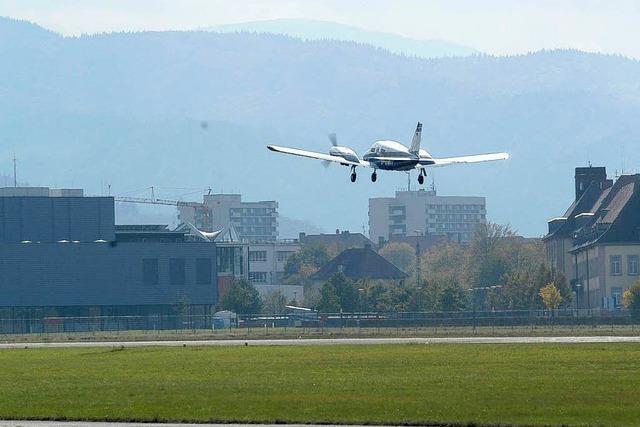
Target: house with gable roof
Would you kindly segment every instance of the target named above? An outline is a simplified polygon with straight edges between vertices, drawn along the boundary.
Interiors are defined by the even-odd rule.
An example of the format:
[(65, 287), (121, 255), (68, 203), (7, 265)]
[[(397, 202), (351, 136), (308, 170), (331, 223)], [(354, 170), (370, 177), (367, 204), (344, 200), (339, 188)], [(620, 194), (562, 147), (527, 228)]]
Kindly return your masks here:
[(563, 216), (548, 221), (548, 233), (543, 239), (545, 244), (547, 260), (553, 269), (563, 273), (570, 282), (576, 294), (574, 304), (579, 308), (595, 309), (613, 309), (621, 306), (623, 292), (635, 283), (640, 280), (640, 174), (620, 176), (615, 182), (607, 177), (605, 167), (580, 167), (575, 169), (575, 199)]

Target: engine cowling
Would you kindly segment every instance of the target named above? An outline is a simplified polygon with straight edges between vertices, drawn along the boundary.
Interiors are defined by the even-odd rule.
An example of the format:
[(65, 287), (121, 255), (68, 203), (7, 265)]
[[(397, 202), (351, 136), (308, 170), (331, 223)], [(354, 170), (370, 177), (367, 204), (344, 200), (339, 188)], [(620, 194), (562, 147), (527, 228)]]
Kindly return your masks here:
[(332, 156), (341, 157), (351, 162), (359, 162), (359, 158), (357, 154), (351, 149), (347, 147), (339, 146), (335, 146), (330, 148), (329, 153)]
[(432, 157), (427, 151), (421, 148), (418, 153), (420, 159), (431, 159)]

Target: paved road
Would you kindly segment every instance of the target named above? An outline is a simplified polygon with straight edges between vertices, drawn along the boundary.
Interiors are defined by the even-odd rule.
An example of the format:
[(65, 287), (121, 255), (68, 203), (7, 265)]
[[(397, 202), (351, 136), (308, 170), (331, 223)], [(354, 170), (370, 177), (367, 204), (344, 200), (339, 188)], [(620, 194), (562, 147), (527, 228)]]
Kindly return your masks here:
[(372, 345), (395, 344), (521, 344), (564, 343), (568, 344), (579, 343), (640, 343), (640, 336), (593, 336), (591, 337), (472, 337), (450, 338), (350, 338), (328, 339), (266, 339), (244, 340), (207, 340), (153, 341), (109, 342), (67, 342), (51, 343), (45, 342), (23, 343), (0, 343), (0, 349), (23, 348), (63, 348), (86, 347), (160, 347), (223, 346), (283, 346), (300, 345), (304, 346), (311, 345)]
[[(282, 423), (278, 425), (256, 424), (187, 424), (165, 423), (122, 423), (100, 422), (82, 422), (60, 421), (6, 421), (0, 420), (0, 427), (46, 427), (50, 426), (55, 427), (80, 427), (84, 426), (97, 427), (138, 427), (142, 426), (147, 427), (205, 427), (209, 426), (222, 427), (239, 427), (243, 426), (254, 427), (260, 426), (277, 427), (283, 427)], [(303, 425), (290, 424), (286, 427), (331, 427), (331, 425), (314, 426), (309, 424)], [(355, 427), (365, 427), (363, 426), (352, 426)]]

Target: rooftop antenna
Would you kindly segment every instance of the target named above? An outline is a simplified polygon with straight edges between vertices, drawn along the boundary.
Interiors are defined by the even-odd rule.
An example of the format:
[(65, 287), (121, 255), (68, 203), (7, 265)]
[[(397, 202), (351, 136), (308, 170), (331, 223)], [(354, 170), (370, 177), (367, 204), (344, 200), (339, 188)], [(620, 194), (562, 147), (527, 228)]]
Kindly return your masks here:
[(13, 169), (14, 187), (17, 187), (17, 175), (16, 158), (15, 154), (14, 152), (13, 161)]

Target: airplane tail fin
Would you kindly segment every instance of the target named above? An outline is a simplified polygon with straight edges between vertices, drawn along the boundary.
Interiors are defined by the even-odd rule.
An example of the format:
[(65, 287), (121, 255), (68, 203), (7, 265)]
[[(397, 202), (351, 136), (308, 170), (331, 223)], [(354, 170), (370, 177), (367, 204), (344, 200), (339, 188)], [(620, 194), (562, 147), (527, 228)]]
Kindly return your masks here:
[(422, 128), (422, 123), (418, 121), (417, 125), (412, 141), (411, 146), (409, 151), (417, 155), (420, 149), (421, 138)]

